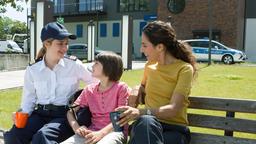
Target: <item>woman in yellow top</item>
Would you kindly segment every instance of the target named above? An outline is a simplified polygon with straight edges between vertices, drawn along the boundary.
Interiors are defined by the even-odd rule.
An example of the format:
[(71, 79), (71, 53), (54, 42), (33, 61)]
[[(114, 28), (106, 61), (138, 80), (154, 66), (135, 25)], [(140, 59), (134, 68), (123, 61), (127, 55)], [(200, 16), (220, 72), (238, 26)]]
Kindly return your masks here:
[(189, 104), (188, 98), (196, 71), (196, 63), (195, 58), (192, 54), (190, 47), (178, 41), (174, 30), (170, 24), (161, 21), (149, 22), (144, 28), (142, 35), (142, 45), (141, 50), (145, 55), (149, 62), (145, 67), (142, 83), (145, 87), (145, 108), (143, 109), (136, 108), (129, 106), (123, 106), (116, 109), (118, 111), (124, 111), (121, 115), (121, 120), (117, 123), (122, 126), (132, 120), (136, 120), (132, 126), (129, 144), (184, 144), (188, 144), (190, 140), (190, 132), (188, 127), (187, 112), (187, 108)]

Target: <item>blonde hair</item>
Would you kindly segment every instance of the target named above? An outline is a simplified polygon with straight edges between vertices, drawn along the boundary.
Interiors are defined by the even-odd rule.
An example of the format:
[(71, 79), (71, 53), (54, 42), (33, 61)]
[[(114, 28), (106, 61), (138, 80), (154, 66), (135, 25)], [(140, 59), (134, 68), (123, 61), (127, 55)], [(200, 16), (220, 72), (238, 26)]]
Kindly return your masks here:
[(35, 62), (40, 61), (44, 56), (45, 55), (47, 50), (46, 51), (45, 43), (50, 43), (51, 44), (54, 39), (50, 38), (51, 39), (48, 39), (44, 41), (43, 42), (43, 46), (39, 51), (36, 57)]

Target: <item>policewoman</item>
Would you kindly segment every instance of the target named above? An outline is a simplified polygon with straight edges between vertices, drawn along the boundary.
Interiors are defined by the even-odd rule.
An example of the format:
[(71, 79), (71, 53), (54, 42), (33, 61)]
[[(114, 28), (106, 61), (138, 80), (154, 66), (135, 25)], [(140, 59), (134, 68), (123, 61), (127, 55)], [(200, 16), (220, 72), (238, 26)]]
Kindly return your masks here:
[(39, 53), (36, 60), (37, 62), (27, 67), (25, 74), (23, 92), (21, 106), (21, 111), (30, 114), (25, 128), (18, 128), (14, 125), (9, 131), (4, 134), (4, 138), (5, 144), (50, 144), (59, 143), (63, 141), (74, 134), (67, 121), (66, 117), (66, 113), (68, 109), (67, 105), (69, 97), (78, 89), (80, 80), (84, 81), (87, 85), (96, 81), (91, 77), (91, 73), (83, 66), (81, 61), (68, 58), (64, 56), (68, 48), (69, 39), (76, 39), (76, 36), (68, 32), (64, 26), (55, 22), (51, 22), (44, 26), (41, 32), (41, 39), (43, 43), (43, 47)]

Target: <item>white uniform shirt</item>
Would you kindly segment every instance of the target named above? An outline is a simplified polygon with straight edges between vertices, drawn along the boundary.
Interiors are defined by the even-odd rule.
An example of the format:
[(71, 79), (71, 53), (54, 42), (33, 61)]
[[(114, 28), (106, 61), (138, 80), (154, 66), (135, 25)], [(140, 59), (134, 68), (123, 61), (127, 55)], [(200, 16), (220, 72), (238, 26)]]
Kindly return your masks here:
[(91, 75), (87, 68), (83, 66), (82, 62), (79, 60), (75, 61), (67, 58), (62, 58), (64, 59), (60, 59), (59, 63), (55, 66), (53, 70), (49, 69), (46, 65), (44, 59), (26, 68), (23, 91), (21, 106), (22, 111), (31, 114), (36, 104), (43, 104), (41, 105), (51, 104), (60, 106), (61, 105), (67, 105), (68, 100), (71, 95), (75, 93), (75, 92), (79, 87), (80, 80), (83, 80), (87, 85), (96, 81)]

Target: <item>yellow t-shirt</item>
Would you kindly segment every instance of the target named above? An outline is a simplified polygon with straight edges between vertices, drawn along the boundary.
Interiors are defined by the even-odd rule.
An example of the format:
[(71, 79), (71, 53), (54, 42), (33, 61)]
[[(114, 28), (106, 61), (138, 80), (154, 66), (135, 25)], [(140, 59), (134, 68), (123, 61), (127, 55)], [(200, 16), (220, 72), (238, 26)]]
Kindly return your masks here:
[(147, 75), (148, 71), (147, 73), (148, 69), (147, 68), (149, 65), (156, 64), (156, 62), (149, 62), (149, 61), (145, 64), (144, 69), (143, 77), (141, 83), (141, 84), (145, 86), (146, 84)]
[(170, 124), (188, 125), (187, 114), (187, 108), (189, 104), (188, 97), (189, 96), (192, 85), (193, 75), (193, 69), (192, 65), (181, 60), (179, 60), (175, 62), (175, 63), (167, 65), (161, 65), (156, 63), (154, 64), (147, 64), (145, 68), (144, 75), (145, 78), (146, 76), (146, 86), (145, 90), (146, 94), (145, 101), (146, 107), (151, 108), (158, 108), (161, 106), (167, 105), (169, 104), (173, 94), (176, 93), (185, 96), (185, 101), (184, 101), (182, 110), (179, 111), (176, 116), (170, 119), (158, 119), (162, 122)]

